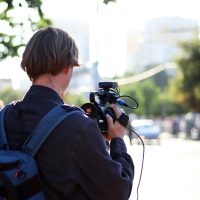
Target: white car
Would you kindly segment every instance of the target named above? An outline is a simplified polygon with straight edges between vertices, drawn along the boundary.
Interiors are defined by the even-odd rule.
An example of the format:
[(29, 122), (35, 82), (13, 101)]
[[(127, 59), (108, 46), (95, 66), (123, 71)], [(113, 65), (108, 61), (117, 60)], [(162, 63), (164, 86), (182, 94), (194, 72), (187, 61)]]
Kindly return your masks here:
[(161, 127), (152, 120), (150, 119), (135, 119), (130, 122), (132, 123), (130, 123), (134, 131), (140, 136), (142, 136), (142, 138), (149, 139), (149, 140), (152, 139), (159, 139), (159, 138), (161, 131)]

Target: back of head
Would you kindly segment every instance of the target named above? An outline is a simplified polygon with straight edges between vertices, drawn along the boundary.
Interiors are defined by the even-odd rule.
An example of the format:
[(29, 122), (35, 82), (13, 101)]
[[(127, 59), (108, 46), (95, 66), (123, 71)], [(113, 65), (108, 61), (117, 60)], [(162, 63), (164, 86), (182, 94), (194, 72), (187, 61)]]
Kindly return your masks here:
[(39, 77), (40, 75), (48, 73), (54, 75), (55, 75), (62, 71), (63, 68), (67, 66), (79, 66), (78, 61), (78, 49), (74, 40), (68, 33), (61, 29), (52, 27), (48, 27), (39, 30), (35, 33), (29, 41), (26, 47), (22, 57), (21, 66), (23, 70), (27, 73), (31, 81), (32, 81)]

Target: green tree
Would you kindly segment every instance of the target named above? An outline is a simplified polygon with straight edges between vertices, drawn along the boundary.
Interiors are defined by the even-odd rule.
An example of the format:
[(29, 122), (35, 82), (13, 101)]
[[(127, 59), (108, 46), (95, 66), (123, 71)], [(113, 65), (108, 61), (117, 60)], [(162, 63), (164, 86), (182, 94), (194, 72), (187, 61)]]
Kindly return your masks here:
[(180, 93), (179, 96), (180, 96), (177, 100), (178, 102), (183, 104), (187, 108), (191, 111), (193, 111), (200, 112), (200, 40), (196, 39), (191, 41), (182, 43), (180, 45), (183, 51), (182, 55), (177, 58), (176, 61), (179, 67), (178, 72), (178, 74), (176, 80), (175, 79), (176, 88), (174, 93)]
[(68, 104), (72, 104), (77, 106), (81, 106), (85, 103), (89, 101), (88, 99), (84, 98), (84, 95), (82, 94), (75, 94), (68, 92), (66, 96), (64, 97), (64, 101)]
[[(165, 71), (161, 71), (150, 78), (154, 79), (153, 80), (156, 86), (157, 86), (161, 89), (164, 90), (168, 85), (169, 77), (166, 71), (164, 70)], [(145, 70), (149, 70), (153, 68), (158, 66), (159, 65), (158, 63), (156, 64), (147, 65), (145, 68)]]
[[(149, 79), (136, 83), (123, 86), (119, 87), (121, 88), (121, 92), (120, 92), (122, 95), (125, 94), (135, 98), (138, 102), (139, 103), (139, 107), (135, 110), (125, 108), (126, 113), (134, 113), (141, 116), (161, 116), (161, 102), (160, 98), (161, 92), (159, 87), (155, 85), (155, 84), (152, 79)], [(133, 105), (133, 101), (127, 98), (126, 101), (129, 105)]]
[(51, 25), (51, 23), (50, 19), (47, 19), (44, 14), (41, 7), (42, 5), (42, 1), (40, 0), (0, 0), (0, 28), (1, 26), (0, 33), (0, 60), (1, 60), (9, 56), (13, 57), (19, 55), (19, 51), (20, 47), (24, 46), (26, 42), (26, 38), (27, 32), (34, 31), (39, 28), (45, 27), (49, 25)]
[(110, 2), (116, 2), (116, 0), (103, 0), (104, 3), (107, 4)]
[(7, 104), (13, 101), (16, 101), (22, 98), (24, 94), (20, 91), (16, 90), (12, 89), (14, 88), (9, 87), (1, 90), (0, 91), (0, 99), (5, 103), (3, 104)]

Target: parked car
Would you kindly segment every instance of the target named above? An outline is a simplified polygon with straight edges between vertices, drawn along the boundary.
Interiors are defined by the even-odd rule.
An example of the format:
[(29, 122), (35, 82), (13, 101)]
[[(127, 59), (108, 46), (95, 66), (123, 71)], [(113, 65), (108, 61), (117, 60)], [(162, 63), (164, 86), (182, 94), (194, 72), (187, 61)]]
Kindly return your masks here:
[(152, 119), (134, 119), (133, 121), (132, 119), (130, 123), (133, 129), (138, 135), (147, 140), (151, 140), (155, 139), (159, 144), (160, 140), (161, 128), (159, 124), (155, 123)]

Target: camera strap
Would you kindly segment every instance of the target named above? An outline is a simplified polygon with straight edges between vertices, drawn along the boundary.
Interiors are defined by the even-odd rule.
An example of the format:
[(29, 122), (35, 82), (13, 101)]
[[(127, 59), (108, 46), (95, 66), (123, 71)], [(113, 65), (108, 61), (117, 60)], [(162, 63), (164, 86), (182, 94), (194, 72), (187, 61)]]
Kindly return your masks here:
[(117, 120), (119, 123), (125, 127), (127, 127), (127, 126), (129, 122), (129, 116), (124, 113), (123, 112)]

